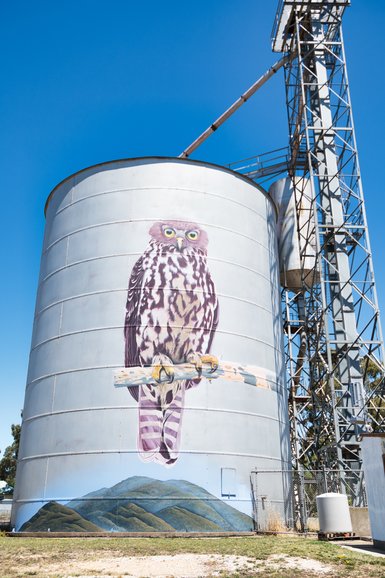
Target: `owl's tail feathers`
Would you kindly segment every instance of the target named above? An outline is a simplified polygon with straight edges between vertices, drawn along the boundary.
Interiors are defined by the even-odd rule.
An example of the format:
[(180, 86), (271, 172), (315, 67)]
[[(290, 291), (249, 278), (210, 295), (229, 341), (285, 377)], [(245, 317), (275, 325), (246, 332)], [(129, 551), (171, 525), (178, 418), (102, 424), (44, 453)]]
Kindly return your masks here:
[(173, 465), (178, 460), (181, 436), (181, 426), (183, 413), (186, 382), (180, 382), (180, 384), (170, 403), (163, 408), (163, 417), (162, 438), (160, 450), (155, 459), (157, 462), (167, 466)]
[(132, 397), (138, 402), (139, 394), (138, 389), (140, 389), (136, 386), (128, 386), (127, 388)]
[(138, 448), (142, 461), (154, 461), (156, 454), (160, 451), (163, 419), (163, 414), (158, 395), (155, 388), (150, 385), (140, 387), (139, 401), (139, 420), (138, 443)]
[(186, 390), (190, 389), (197, 386), (201, 382), (201, 378), (197, 378), (193, 380), (190, 380), (186, 381)]
[(168, 466), (174, 464), (178, 457), (180, 444), (180, 429), (184, 404), (185, 386), (185, 382), (180, 382), (180, 386), (177, 391), (172, 397), (170, 402), (162, 406), (160, 398), (157, 394), (156, 388), (149, 386), (141, 386), (139, 398), (139, 423), (138, 446), (140, 458), (144, 461), (155, 461), (163, 465)]

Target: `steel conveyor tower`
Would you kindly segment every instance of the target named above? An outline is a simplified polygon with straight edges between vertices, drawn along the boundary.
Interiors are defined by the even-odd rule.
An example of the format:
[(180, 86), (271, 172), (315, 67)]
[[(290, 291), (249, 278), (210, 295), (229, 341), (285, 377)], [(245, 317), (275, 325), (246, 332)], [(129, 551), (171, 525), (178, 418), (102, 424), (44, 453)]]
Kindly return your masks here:
[[(341, 22), (349, 0), (282, 0), (279, 6), (273, 31), (273, 50), (289, 55), (284, 68), (290, 144), (289, 174), (296, 177), (295, 199), (298, 215), (304, 205), (303, 195), (310, 189), (312, 197), (306, 199), (306, 206), (311, 206), (299, 229), (302, 264), (311, 250), (317, 252), (313, 276), (303, 267), (302, 286), (299, 291), (284, 290), (283, 305), (292, 426), (292, 446), (295, 469), (304, 472), (314, 470), (337, 472), (330, 481), (327, 489), (347, 493), (353, 505), (362, 505), (365, 500), (361, 471), (360, 437), (363, 432), (383, 430), (385, 415), (383, 345), (367, 224), (350, 98)], [(310, 179), (311, 187), (301, 187), (301, 179)]]

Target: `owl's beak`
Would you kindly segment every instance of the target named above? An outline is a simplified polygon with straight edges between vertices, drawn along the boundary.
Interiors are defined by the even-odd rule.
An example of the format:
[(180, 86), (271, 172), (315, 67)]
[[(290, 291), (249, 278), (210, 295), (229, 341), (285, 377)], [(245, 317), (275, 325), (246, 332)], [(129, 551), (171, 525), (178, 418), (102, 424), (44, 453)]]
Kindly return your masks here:
[(178, 237), (176, 238), (177, 246), (179, 251), (181, 250), (184, 242), (184, 238), (182, 237)]

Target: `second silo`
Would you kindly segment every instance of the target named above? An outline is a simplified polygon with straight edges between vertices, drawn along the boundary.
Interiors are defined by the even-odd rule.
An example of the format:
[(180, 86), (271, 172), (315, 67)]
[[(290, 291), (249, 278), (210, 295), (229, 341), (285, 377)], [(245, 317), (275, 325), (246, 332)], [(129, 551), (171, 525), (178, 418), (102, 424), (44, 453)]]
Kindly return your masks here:
[[(289, 466), (289, 434), (284, 377), (276, 231), (276, 210), (271, 200), (253, 182), (227, 169), (206, 163), (169, 158), (142, 158), (105, 163), (81, 171), (57, 186), (47, 200), (47, 218), (25, 402), (12, 524), (17, 531), (211, 531), (244, 531), (253, 529), (253, 493), (250, 482), (252, 470), (286, 471)], [(285, 519), (285, 476), (271, 475), (262, 491), (272, 509)]]

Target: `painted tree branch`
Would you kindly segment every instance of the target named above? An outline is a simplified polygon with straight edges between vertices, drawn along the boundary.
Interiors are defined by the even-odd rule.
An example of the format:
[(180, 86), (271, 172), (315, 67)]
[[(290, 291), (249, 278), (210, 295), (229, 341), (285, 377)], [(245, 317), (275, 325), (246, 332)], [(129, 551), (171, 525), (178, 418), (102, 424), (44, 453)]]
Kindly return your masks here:
[[(276, 389), (276, 376), (272, 373), (261, 367), (247, 365), (243, 366), (238, 363), (220, 361), (218, 366), (213, 372), (210, 364), (203, 364), (201, 372), (198, 372), (194, 364), (188, 363), (178, 364), (170, 366), (174, 372), (174, 380), (192, 380), (200, 377), (204, 377), (210, 380), (221, 378), (232, 381), (240, 382), (251, 385), (267, 389)], [(152, 375), (153, 370), (152, 366), (143, 367), (139, 366), (123, 368), (114, 371), (114, 383), (115, 387), (139, 386), (146, 384), (159, 385)], [(160, 375), (160, 382), (168, 382), (169, 378), (163, 370)]]

